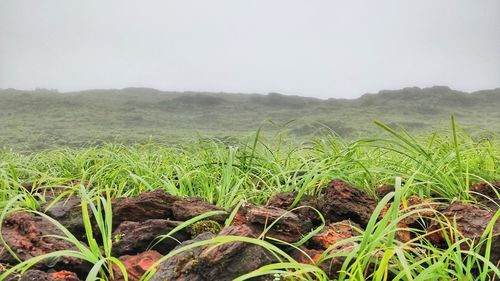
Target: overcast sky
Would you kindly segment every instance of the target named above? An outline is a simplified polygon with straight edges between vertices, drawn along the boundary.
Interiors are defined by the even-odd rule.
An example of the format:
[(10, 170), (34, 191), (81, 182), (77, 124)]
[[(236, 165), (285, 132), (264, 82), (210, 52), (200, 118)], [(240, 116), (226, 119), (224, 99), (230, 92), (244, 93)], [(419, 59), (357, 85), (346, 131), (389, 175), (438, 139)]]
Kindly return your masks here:
[(55, 88), (64, 91), (99, 88), (150, 87), (165, 90), (182, 90), (260, 93), (276, 92), (319, 97), (355, 97), (367, 92), (413, 86), (447, 85), (456, 89), (468, 91), (500, 87), (500, 0), (368, 0), (364, 1), (264, 0), (181, 0), (175, 1), (155, 0), (0, 0), (0, 88), (32, 89), (36, 87)]

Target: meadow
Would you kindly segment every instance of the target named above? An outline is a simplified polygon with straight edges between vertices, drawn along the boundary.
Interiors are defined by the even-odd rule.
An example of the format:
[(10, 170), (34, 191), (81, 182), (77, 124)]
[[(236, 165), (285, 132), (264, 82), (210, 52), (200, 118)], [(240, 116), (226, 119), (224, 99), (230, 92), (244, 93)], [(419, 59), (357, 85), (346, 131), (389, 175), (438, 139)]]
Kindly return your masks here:
[[(267, 136), (258, 130), (249, 136), (228, 142), (215, 138), (203, 138), (174, 145), (151, 141), (145, 144), (110, 144), (78, 148), (64, 147), (28, 153), (5, 150), (0, 153), (0, 191), (2, 233), (30, 232), (15, 228), (15, 215), (21, 213), (32, 228), (48, 227), (52, 231), (31, 240), (33, 249), (22, 248), (4, 235), (1, 262), (6, 263), (5, 252), (19, 258), (5, 267), (1, 281), (34, 272), (31, 268), (74, 271), (85, 280), (374, 280), (497, 280), (500, 275), (498, 267), (500, 232), (499, 215), (500, 139), (494, 136), (474, 138), (458, 126), (452, 116), (447, 130), (421, 136), (377, 121), (373, 126), (381, 132), (378, 137), (346, 139), (333, 133), (313, 136), (299, 142), (286, 131)], [(161, 239), (177, 242), (154, 259), (138, 274), (129, 270), (126, 260), (116, 254), (116, 249), (128, 236), (116, 232), (116, 223), (132, 219), (134, 211), (148, 217), (138, 218), (146, 226), (153, 218), (180, 221), (159, 235)], [(345, 233), (338, 218), (344, 207), (348, 209), (349, 235), (339, 240), (335, 233)], [(357, 192), (352, 204), (363, 198), (365, 203), (353, 207), (347, 201), (339, 205), (328, 205), (350, 192)], [(291, 194), (291, 201), (284, 205), (270, 203), (277, 194)], [(171, 200), (183, 203), (168, 207), (169, 215), (152, 216)], [(74, 200), (78, 201), (59, 215), (49, 210)], [(81, 228), (77, 233), (67, 219), (75, 211)], [(156, 237), (133, 255), (156, 247), (159, 242)], [(52, 251), (34, 251), (43, 241), (53, 246)], [(363, 208), (373, 204), (368, 214), (352, 212), (351, 208)], [(71, 258), (84, 261), (88, 268), (82, 271)], [(66, 247), (58, 248), (51, 238), (66, 243)], [(293, 235), (293, 228), (298, 225), (307, 228)], [(469, 212), (452, 211), (456, 204)], [(381, 193), (379, 186), (390, 186), (389, 191)], [(316, 244), (326, 239), (330, 242), (320, 247)], [(191, 237), (181, 239), (188, 229)], [(189, 217), (191, 204), (196, 211)], [(332, 181), (339, 178), (346, 183)], [(160, 194), (150, 198), (146, 194)]]
[(63, 93), (42, 89), (31, 91), (8, 89), (0, 90), (0, 148), (22, 152), (39, 151), (50, 148), (69, 147), (91, 147), (109, 143), (120, 144), (155, 143), (174, 144), (206, 138), (216, 138), (227, 143), (251, 136), (258, 128), (262, 128), (261, 134), (268, 138), (280, 133), (287, 134), (290, 140), (301, 142), (316, 136), (334, 133), (348, 140), (381, 135), (380, 129), (373, 125), (373, 120), (379, 120), (393, 127), (401, 126), (415, 135), (428, 134), (435, 131), (447, 132), (449, 128), (449, 118), (453, 114), (463, 130), (476, 139), (500, 133), (500, 114), (497, 109), (500, 102), (500, 89), (487, 90), (470, 93), (456, 91), (446, 87), (425, 88), (407, 88), (399, 90), (382, 91), (377, 94), (367, 94), (355, 99), (319, 99), (270, 93), (266, 95), (217, 93), (177, 92), (167, 92), (143, 88), (132, 88), (117, 90), (95, 90)]

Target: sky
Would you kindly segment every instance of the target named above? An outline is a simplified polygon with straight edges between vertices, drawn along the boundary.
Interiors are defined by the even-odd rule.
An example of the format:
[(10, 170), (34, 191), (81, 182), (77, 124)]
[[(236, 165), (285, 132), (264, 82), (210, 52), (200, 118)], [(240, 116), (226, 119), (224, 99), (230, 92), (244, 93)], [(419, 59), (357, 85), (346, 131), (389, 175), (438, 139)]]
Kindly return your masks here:
[(273, 92), (323, 98), (351, 98), (385, 89), (396, 89), (413, 86), (426, 87), (436, 85), (445, 85), (458, 90), (471, 91), (500, 87), (500, 0), (348, 0), (177, 0), (0, 0), (0, 88), (34, 89), (38, 87), (72, 91), (100, 88), (146, 87), (175, 91), (199, 91), (257, 93)]

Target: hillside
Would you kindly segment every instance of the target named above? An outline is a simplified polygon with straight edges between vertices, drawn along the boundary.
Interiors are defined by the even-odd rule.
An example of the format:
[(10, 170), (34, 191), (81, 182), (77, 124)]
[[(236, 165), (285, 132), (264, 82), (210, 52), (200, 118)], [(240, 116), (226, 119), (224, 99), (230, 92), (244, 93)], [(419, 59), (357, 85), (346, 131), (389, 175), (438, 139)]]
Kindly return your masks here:
[(152, 141), (173, 142), (199, 136), (224, 138), (245, 136), (262, 127), (265, 134), (270, 135), (278, 131), (286, 132), (298, 138), (320, 133), (328, 128), (347, 138), (374, 135), (380, 132), (379, 128), (373, 125), (373, 120), (379, 120), (393, 126), (400, 125), (412, 132), (421, 133), (449, 127), (449, 116), (454, 113), (460, 126), (469, 133), (500, 132), (500, 88), (469, 93), (461, 92), (440, 86), (428, 88), (407, 88), (399, 90), (381, 91), (376, 94), (366, 94), (357, 99), (331, 99), (325, 100), (272, 93), (267, 95), (190, 92), (166, 92), (145, 88), (130, 88), (118, 90), (96, 90), (62, 93), (47, 90), (25, 91), (10, 89), (0, 90), (0, 147), (27, 150), (37, 150), (55, 146), (72, 146), (93, 145), (111, 141), (123, 143)]

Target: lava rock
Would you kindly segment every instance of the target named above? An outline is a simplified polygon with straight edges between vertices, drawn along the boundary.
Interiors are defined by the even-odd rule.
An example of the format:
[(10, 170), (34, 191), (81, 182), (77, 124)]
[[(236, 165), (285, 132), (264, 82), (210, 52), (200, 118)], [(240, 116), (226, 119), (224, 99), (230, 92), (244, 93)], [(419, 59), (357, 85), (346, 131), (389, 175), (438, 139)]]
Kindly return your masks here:
[[(224, 209), (211, 204), (203, 199), (196, 197), (190, 197), (188, 198), (181, 198), (173, 203), (171, 208), (173, 217), (174, 220), (181, 221), (186, 221), (199, 215), (212, 211), (224, 211)], [(225, 221), (226, 217), (225, 215), (218, 215), (216, 216), (210, 217), (210, 219), (222, 223)]]
[(379, 199), (380, 197), (380, 199), (384, 197), (391, 192), (394, 192), (395, 190), (395, 189), (394, 185), (388, 184), (384, 184), (376, 188), (375, 193), (376, 194)]
[[(154, 265), (162, 256), (161, 254), (155, 251), (148, 251), (135, 255), (128, 255), (120, 257), (119, 259), (127, 270), (128, 278), (129, 281), (139, 281), (142, 275)], [(124, 277), (118, 267), (115, 265), (113, 266), (115, 281), (125, 281)]]
[[(405, 199), (403, 199), (399, 207), (400, 212), (400, 216), (408, 213), (409, 211), (414, 213), (398, 221), (397, 225), (398, 229), (395, 236), (400, 242), (407, 242), (414, 238), (413, 232), (408, 229), (424, 231), (425, 232), (427, 225), (433, 217), (439, 205), (430, 199), (423, 199), (413, 195)], [(387, 204), (382, 210), (380, 214), (380, 218), (385, 217), (389, 209), (392, 204)]]
[[(113, 236), (116, 242), (113, 245), (112, 251), (115, 256), (127, 255), (145, 251), (156, 242), (156, 238), (160, 236), (168, 233), (173, 229), (181, 224), (181, 222), (159, 219), (151, 219), (141, 222), (134, 222), (128, 221), (122, 222), (118, 228), (114, 231)], [(173, 238), (166, 238), (154, 246), (155, 250), (162, 254), (166, 254), (167, 253), (178, 245), (179, 245), (179, 241), (184, 241), (190, 239), (190, 235), (184, 229), (173, 234)]]
[[(446, 208), (442, 213), (451, 223), (456, 222), (457, 229), (463, 236), (463, 237), (471, 239), (476, 243), (477, 243), (487, 226), (494, 216), (495, 212), (482, 209), (480, 207), (470, 204), (464, 203), (459, 201), (455, 201)], [(446, 229), (439, 231), (442, 227), (438, 221), (432, 221), (428, 228), (429, 233), (428, 238), (434, 244), (441, 247), (447, 247), (446, 235), (450, 236)], [(494, 224), (492, 242), (490, 256), (490, 260), (495, 264), (500, 264), (500, 220), (497, 220)], [(464, 249), (468, 249), (468, 245), (464, 244), (460, 246)], [(452, 236), (448, 238), (453, 241), (454, 237)]]
[(492, 183), (491, 184), (486, 182), (481, 182), (475, 184), (471, 186), (469, 190), (474, 198), (480, 203), (486, 207), (490, 209), (495, 211), (499, 209), (500, 203), (500, 182)]
[(348, 219), (357, 223), (363, 226), (366, 226), (376, 206), (376, 201), (364, 192), (341, 180), (334, 180), (329, 183), (327, 188), (324, 191), (324, 195), (319, 202), (320, 208), (327, 222), (336, 222)]
[[(46, 204), (41, 206), (42, 211), (49, 216), (55, 219), (76, 237), (81, 240), (85, 240), (85, 228), (82, 215), (81, 199), (74, 197), (67, 199), (65, 198), (61, 199), (54, 203)], [(92, 216), (92, 212), (89, 211), (89, 216)]]
[(254, 233), (260, 233), (272, 223), (276, 222), (266, 233), (265, 237), (270, 237), (291, 243), (300, 240), (301, 238), (312, 230), (312, 222), (307, 218), (299, 218), (299, 216), (293, 213), (280, 208), (261, 206), (245, 205), (240, 208), (238, 215), (234, 220), (233, 225), (245, 225), (251, 228)]
[[(309, 244), (311, 248), (321, 250), (325, 250), (332, 246), (341, 241), (349, 238), (354, 237), (360, 234), (357, 229), (362, 229), (359, 225), (348, 220), (345, 220), (340, 222), (330, 224), (321, 230), (322, 231), (315, 235), (310, 239)], [(341, 248), (340, 246), (335, 248)]]
[(113, 224), (116, 228), (122, 221), (133, 221), (138, 222), (150, 219), (164, 219), (173, 218), (172, 209), (172, 204), (179, 199), (179, 197), (171, 195), (162, 190), (158, 189), (158, 190), (143, 193), (136, 197), (128, 198), (121, 198), (113, 201)]
[[(293, 211), (300, 217), (304, 219), (308, 219), (316, 225), (321, 223), (321, 219), (316, 211), (311, 208), (318, 210), (319, 209), (318, 202), (316, 198), (308, 195), (302, 195), (298, 202), (294, 208), (299, 208)], [(287, 210), (289, 210), (298, 195), (298, 192), (284, 192), (273, 195), (267, 202), (267, 206), (271, 207), (275, 207)]]
[[(153, 277), (150, 281), (177, 280), (188, 280), (192, 281), (213, 280), (228, 281), (257, 269), (264, 265), (276, 262), (275, 256), (267, 250), (257, 245), (241, 242), (231, 242), (220, 245), (214, 248), (212, 244), (204, 246), (184, 252), (162, 263)], [(250, 237), (257, 237), (253, 229), (245, 225), (231, 226), (222, 230), (219, 235), (232, 235)], [(209, 238), (210, 234), (206, 237), (202, 237), (203, 233), (192, 242), (199, 241)], [(266, 280), (268, 277), (253, 279), (256, 280)]]
[[(57, 227), (47, 220), (30, 212), (16, 212), (9, 215), (3, 223), (2, 232), (3, 238), (17, 257), (23, 261), (38, 256), (60, 250), (67, 250), (74, 249), (72, 244), (64, 240), (52, 237), (49, 235), (64, 235)], [(82, 260), (70, 257), (63, 257), (58, 260), (57, 265), (81, 267), (84, 263)], [(13, 258), (3, 253), (0, 262), (13, 264)], [(43, 261), (37, 265), (39, 266), (51, 267), (55, 265), (49, 261)]]

